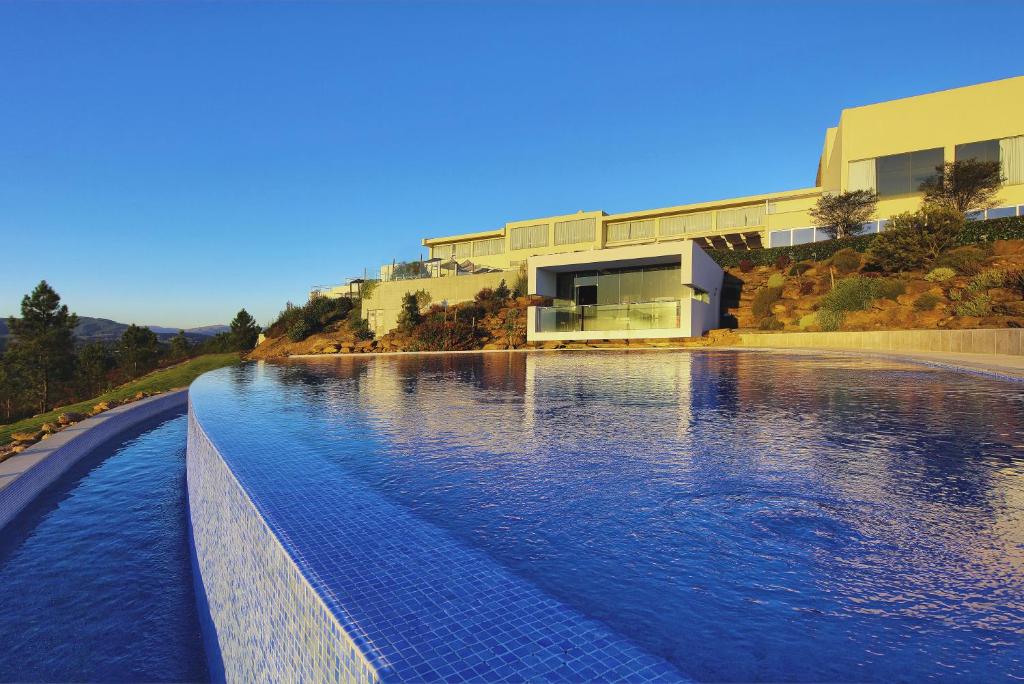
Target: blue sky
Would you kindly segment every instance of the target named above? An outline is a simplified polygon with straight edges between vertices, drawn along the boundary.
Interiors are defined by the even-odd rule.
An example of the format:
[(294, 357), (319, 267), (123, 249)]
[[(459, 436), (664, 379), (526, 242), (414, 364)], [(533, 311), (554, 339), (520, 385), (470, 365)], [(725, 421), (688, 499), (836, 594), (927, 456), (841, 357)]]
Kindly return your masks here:
[(185, 327), (227, 321), (242, 305), (265, 323), (289, 300), (302, 301), (310, 286), (341, 281), (394, 258), (417, 258), (421, 237), (493, 228), (514, 220), (584, 209), (617, 212), (813, 185), (824, 129), (836, 123), (840, 108), (1024, 74), (1020, 40), (1024, 3), (739, 3), (236, 3), (232, 2), (4, 3), (0, 15), (0, 314), (15, 314), (22, 295), (45, 277), (77, 313), (129, 322)]

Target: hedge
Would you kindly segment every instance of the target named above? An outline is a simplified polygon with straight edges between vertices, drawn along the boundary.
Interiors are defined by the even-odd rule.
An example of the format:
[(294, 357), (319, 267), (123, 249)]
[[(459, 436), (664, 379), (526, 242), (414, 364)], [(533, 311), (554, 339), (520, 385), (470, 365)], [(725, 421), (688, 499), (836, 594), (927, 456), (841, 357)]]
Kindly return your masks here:
[[(781, 255), (788, 255), (793, 262), (808, 260), (818, 261), (826, 259), (841, 249), (850, 248), (858, 252), (866, 252), (875, 238), (875, 234), (871, 234), (791, 246), (739, 251), (724, 249), (707, 250), (708, 255), (723, 268), (738, 267), (742, 260), (748, 260), (756, 266), (773, 266)], [(989, 220), (968, 222), (958, 238), (959, 243), (963, 245), (1001, 240), (1024, 239), (1024, 217), (1009, 217)]]

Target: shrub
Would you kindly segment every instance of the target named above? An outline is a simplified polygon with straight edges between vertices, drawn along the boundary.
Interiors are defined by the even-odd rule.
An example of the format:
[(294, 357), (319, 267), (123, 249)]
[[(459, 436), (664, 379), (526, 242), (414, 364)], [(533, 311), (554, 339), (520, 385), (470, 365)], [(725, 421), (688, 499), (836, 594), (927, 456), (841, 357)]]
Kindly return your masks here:
[(967, 288), (972, 291), (979, 291), (1001, 287), (1006, 283), (1006, 272), (1000, 269), (989, 269), (976, 274)]
[(416, 293), (411, 292), (407, 292), (402, 296), (401, 309), (397, 319), (397, 324), (399, 329), (405, 331), (409, 331), (419, 324), (422, 320), (422, 316), (420, 311), (421, 307), (418, 299)]
[(913, 306), (916, 311), (925, 311), (932, 310), (941, 300), (941, 298), (931, 293), (926, 292), (919, 296), (914, 302)]
[(944, 282), (953, 278), (956, 274), (954, 269), (947, 267), (937, 267), (929, 272), (925, 277), (925, 280), (929, 282)]
[(815, 288), (815, 284), (810, 281), (805, 281), (800, 284), (799, 291), (800, 295), (808, 295), (812, 293)]
[(952, 210), (925, 205), (919, 212), (899, 214), (891, 219), (889, 230), (876, 236), (869, 252), (871, 258), (886, 270), (892, 272), (908, 270), (932, 263), (945, 251), (955, 246), (964, 223), (963, 214)]
[(525, 266), (521, 266), (514, 281), (513, 280), (512, 296), (517, 298), (522, 297), (528, 294), (528, 276)]
[(474, 328), (470, 321), (459, 317), (456, 310), (454, 317), (445, 312), (426, 316), (415, 330), (413, 347), (415, 351), (452, 351), (473, 349), (476, 345), (476, 337)]
[(834, 238), (840, 238), (859, 233), (863, 229), (863, 225), (874, 213), (877, 202), (876, 193), (866, 190), (855, 190), (836, 194), (824, 193), (818, 200), (814, 208), (809, 211), (810, 215), (824, 231)]
[(1024, 269), (1011, 269), (1006, 272), (1006, 280), (1004, 286), (1015, 291), (1022, 296), (1024, 296)]
[(818, 324), (818, 314), (812, 312), (801, 317), (799, 321), (798, 325), (801, 329), (805, 329)]
[(784, 323), (772, 315), (762, 319), (759, 324), (759, 329), (764, 330), (780, 330), (784, 328)]
[(751, 271), (754, 267), (754, 262), (748, 258), (740, 259), (737, 265), (742, 273), (747, 273)]
[(980, 270), (981, 264), (987, 256), (984, 250), (974, 246), (964, 246), (948, 251), (939, 256), (936, 260), (937, 265), (943, 267), (952, 268), (958, 273), (969, 275), (976, 273)]
[(777, 256), (774, 263), (776, 268), (780, 270), (784, 270), (792, 264), (792, 258), (787, 254), (784, 253)]
[(976, 295), (970, 299), (962, 301), (954, 305), (954, 313), (961, 316), (984, 317), (990, 315), (992, 311), (991, 300), (987, 295)]
[(499, 284), (494, 290), (494, 295), (498, 300), (503, 302), (509, 299), (511, 295), (511, 292), (506, 283), (505, 279), (502, 279)]
[(298, 342), (304, 340), (312, 333), (308, 322), (305, 318), (301, 317), (292, 322), (287, 331), (287, 335), (290, 340), (294, 342)]
[(770, 276), (767, 282), (768, 287), (773, 288), (780, 288), (784, 286), (785, 282), (785, 277), (779, 273), (775, 273)]
[(811, 263), (805, 262), (800, 262), (793, 265), (789, 270), (789, 276), (801, 276), (813, 267)]
[(508, 297), (502, 298), (496, 290), (489, 288), (482, 288), (474, 297), (474, 303), (480, 312), (480, 316), (497, 312), (502, 306)]
[(782, 292), (782, 287), (769, 287), (759, 290), (756, 294), (752, 303), (752, 312), (758, 319), (771, 315), (771, 307), (780, 299)]
[(885, 278), (869, 278), (861, 276), (854, 276), (838, 281), (833, 290), (822, 297), (819, 304), (822, 310), (841, 312), (863, 310), (875, 299), (885, 298), (894, 299), (905, 291), (905, 285), (900, 280)]
[(862, 259), (861, 255), (851, 248), (844, 248), (835, 253), (832, 257), (832, 265), (842, 274), (847, 274), (858, 270), (862, 264)]
[(844, 316), (845, 312), (826, 309), (821, 309), (816, 314), (816, 320), (819, 327), (822, 331), (836, 331), (840, 329)]

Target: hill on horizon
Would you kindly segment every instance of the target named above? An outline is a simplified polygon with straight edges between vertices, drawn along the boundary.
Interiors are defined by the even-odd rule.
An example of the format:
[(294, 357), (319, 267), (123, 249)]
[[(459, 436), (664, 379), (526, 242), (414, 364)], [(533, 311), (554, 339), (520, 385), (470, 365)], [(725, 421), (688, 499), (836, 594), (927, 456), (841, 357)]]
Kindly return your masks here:
[[(109, 319), (79, 316), (79, 323), (75, 330), (75, 336), (79, 342), (91, 342), (95, 341), (112, 342), (119, 340), (128, 325)], [(187, 338), (194, 342), (199, 342), (231, 329), (226, 325), (211, 325), (184, 329)], [(160, 326), (141, 326), (147, 327), (154, 332), (161, 341), (166, 342), (177, 334), (180, 329)], [(0, 318), (0, 348), (2, 348), (10, 334), (7, 318)]]

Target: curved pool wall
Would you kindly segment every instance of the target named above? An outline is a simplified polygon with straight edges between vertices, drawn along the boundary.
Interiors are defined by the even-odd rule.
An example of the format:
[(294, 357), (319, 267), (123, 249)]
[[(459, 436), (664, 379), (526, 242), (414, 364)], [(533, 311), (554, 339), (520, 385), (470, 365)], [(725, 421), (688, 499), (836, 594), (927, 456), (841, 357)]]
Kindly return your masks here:
[(187, 389), (159, 395), (120, 406), (72, 425), (7, 460), (0, 464), (0, 529), (2, 529), (42, 492), (70, 468), (105, 442), (158, 415), (182, 408), (187, 404)]
[(267, 523), (208, 438), (190, 406), (188, 427), (187, 478), (193, 561), (198, 594), (209, 615), (204, 624), (208, 652), (217, 656), (210, 668), (228, 681), (340, 681), (373, 682), (380, 678), (350, 635), (354, 631), (344, 628), (325, 605), (283, 545), (284, 541)]
[[(219, 418), (215, 405), (201, 400), (189, 402), (187, 477), (196, 577), (207, 604), (215, 643), (227, 681), (686, 681), (672, 665), (555, 599), (492, 560), (338, 470), (327, 467), (322, 477), (307, 477), (297, 498), (286, 468), (273, 468), (278, 459), (250, 458), (252, 443), (232, 438), (231, 426)], [(290, 444), (268, 440), (260, 449), (288, 460)], [(217, 387), (209, 375), (193, 384), (193, 394)]]

